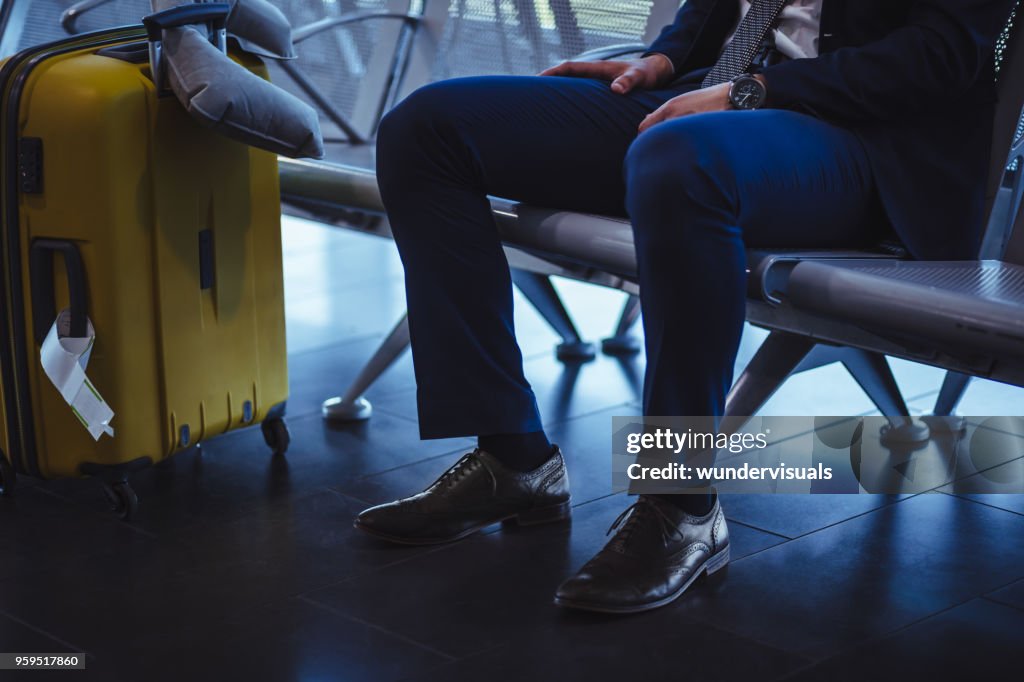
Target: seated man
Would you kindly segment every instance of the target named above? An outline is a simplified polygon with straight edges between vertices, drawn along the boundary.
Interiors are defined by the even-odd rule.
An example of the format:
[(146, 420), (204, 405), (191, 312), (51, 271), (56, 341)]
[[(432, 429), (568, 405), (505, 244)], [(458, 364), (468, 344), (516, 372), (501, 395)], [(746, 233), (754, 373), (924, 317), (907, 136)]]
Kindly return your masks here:
[[(688, 0), (643, 58), (630, 61), (562, 64), (536, 77), (479, 77), (436, 83), (413, 94), (383, 120), (378, 141), (378, 181), (405, 269), (422, 438), (477, 436), (480, 444), (419, 495), (366, 510), (356, 520), (357, 528), (396, 543), (425, 544), (455, 541), (499, 520), (532, 524), (569, 518), (570, 494), (563, 456), (546, 438), (514, 334), (510, 275), (486, 195), (570, 210), (630, 216), (635, 234), (646, 346), (645, 415), (722, 416), (745, 316), (746, 247), (824, 248), (870, 246), (892, 230), (917, 258), (970, 258), (979, 246), (994, 100), (994, 51), (1014, 0)], [(699, 576), (728, 562), (730, 538), (715, 495), (640, 496), (605, 548), (556, 591), (557, 605), (601, 611), (632, 612), (663, 606), (676, 598)]]

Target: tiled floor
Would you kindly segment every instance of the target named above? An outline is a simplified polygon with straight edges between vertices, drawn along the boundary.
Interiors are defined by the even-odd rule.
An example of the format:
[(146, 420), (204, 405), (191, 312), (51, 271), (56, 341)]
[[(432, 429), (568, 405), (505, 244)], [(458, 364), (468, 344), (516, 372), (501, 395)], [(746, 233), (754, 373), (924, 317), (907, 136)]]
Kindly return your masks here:
[[(272, 461), (257, 430), (247, 430), (214, 440), (133, 478), (142, 503), (139, 520), (129, 525), (109, 517), (96, 488), (84, 481), (26, 482), (15, 497), (0, 501), (0, 651), (86, 652), (88, 669), (59, 679), (148, 681), (153, 680), (749, 680), (976, 679), (1021, 667), (1024, 652), (1024, 498), (935, 493), (915, 496), (733, 496), (725, 501), (734, 539), (733, 562), (723, 576), (701, 582), (676, 605), (648, 615), (602, 619), (563, 612), (551, 605), (552, 590), (602, 544), (605, 531), (627, 500), (609, 494), (610, 415), (637, 413), (643, 359), (620, 362), (604, 357), (582, 367), (566, 368), (552, 358), (555, 336), (525, 304), (519, 307), (517, 322), (532, 382), (553, 436), (569, 455), (576, 507), (572, 524), (525, 530), (494, 530), (456, 545), (430, 549), (392, 548), (357, 535), (350, 522), (362, 507), (420, 489), (472, 443), (468, 440), (419, 442), (410, 358), (406, 355), (369, 393), (377, 411), (369, 423), (342, 428), (324, 426), (318, 413), (320, 400), (341, 391), (403, 311), (400, 265), (389, 242), (292, 219), (286, 225), (286, 274), (292, 394), (289, 419), (293, 440), (287, 459)], [(839, 367), (827, 367), (791, 381), (768, 406), (776, 414), (850, 414), (872, 410), (865, 396)], [(561, 288), (588, 339), (611, 330), (623, 295), (564, 282)], [(967, 414), (1021, 414), (1024, 391), (977, 381), (962, 405)], [(897, 361), (896, 375), (916, 411), (927, 412), (941, 382), (942, 372)], [(740, 362), (755, 350), (763, 334), (749, 330)]]

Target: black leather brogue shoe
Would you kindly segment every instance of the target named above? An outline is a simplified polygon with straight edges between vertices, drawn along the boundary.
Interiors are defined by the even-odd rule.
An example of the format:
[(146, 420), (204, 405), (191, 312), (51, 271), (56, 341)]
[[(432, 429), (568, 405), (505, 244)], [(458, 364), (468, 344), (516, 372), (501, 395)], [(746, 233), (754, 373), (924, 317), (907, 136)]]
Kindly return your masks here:
[(703, 517), (692, 516), (668, 502), (653, 496), (641, 496), (637, 502), (621, 514), (608, 531), (619, 531), (576, 575), (562, 584), (556, 592), (555, 603), (564, 607), (608, 613), (634, 613), (665, 606), (679, 597), (701, 575), (714, 573), (728, 564), (730, 554), (729, 537), (725, 518), (717, 498), (711, 511)]
[(507, 468), (487, 452), (478, 449), (464, 456), (429, 487), (419, 494), (365, 510), (354, 520), (355, 527), (378, 538), (402, 544), (423, 545), (446, 543), (463, 538), (497, 522), (515, 522), (521, 525), (531, 525), (564, 520), (570, 517), (570, 498), (568, 477), (562, 455), (557, 447), (552, 457), (539, 467), (529, 472), (519, 472)]

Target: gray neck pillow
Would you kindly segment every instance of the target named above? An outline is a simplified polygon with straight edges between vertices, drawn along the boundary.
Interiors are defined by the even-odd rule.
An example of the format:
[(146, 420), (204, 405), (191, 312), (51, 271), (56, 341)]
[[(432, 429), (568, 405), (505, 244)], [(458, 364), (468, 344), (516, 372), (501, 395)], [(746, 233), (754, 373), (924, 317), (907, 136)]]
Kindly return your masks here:
[[(223, 135), (247, 144), (293, 158), (302, 157), (322, 158), (325, 152), (317, 112), (307, 104), (236, 63), (209, 42), (204, 29), (185, 26), (165, 30), (163, 38), (163, 58), (167, 84), (192, 117)], [(277, 9), (262, 0), (236, 0), (231, 17), (241, 5), (267, 6), (275, 11), (266, 15), (280, 17), (283, 25), (270, 22), (263, 28), (273, 28), (279, 38), (275, 42), (262, 35), (259, 40), (261, 46), (276, 45), (276, 49), (286, 47), (285, 53), (292, 55), (290, 26)], [(183, 4), (179, 0), (151, 0), (156, 11)], [(251, 31), (259, 22), (247, 21), (241, 24)], [(242, 44), (256, 44), (251, 32)], [(251, 18), (259, 13), (243, 13), (239, 15)], [(228, 30), (233, 30), (229, 17)]]

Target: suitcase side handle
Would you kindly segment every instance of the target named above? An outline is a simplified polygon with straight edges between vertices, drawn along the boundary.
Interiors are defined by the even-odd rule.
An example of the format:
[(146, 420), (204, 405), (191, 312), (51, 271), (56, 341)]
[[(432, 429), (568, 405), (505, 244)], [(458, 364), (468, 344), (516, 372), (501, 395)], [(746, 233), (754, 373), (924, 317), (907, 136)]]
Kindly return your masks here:
[(34, 239), (30, 248), (30, 271), (33, 321), (35, 340), (40, 346), (45, 339), (57, 315), (54, 285), (54, 262), (56, 254), (60, 253), (63, 257), (69, 290), (71, 317), (70, 336), (78, 338), (85, 337), (88, 332), (87, 303), (87, 292), (84, 265), (78, 246), (72, 241), (48, 239)]
[(158, 93), (164, 92), (164, 67), (162, 59), (163, 30), (195, 24), (206, 24), (209, 39), (222, 53), (227, 54), (227, 39), (226, 22), (231, 10), (230, 4), (225, 2), (195, 2), (190, 4), (185, 4), (146, 16), (142, 20), (147, 32), (152, 80)]

